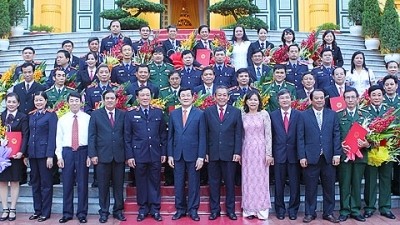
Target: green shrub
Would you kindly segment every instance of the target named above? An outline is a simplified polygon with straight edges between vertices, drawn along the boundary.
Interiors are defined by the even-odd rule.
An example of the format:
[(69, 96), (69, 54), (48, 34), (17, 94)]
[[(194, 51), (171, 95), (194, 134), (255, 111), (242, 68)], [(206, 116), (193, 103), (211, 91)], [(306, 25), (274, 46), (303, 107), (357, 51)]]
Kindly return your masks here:
[(41, 24), (39, 25), (34, 25), (30, 26), (30, 30), (31, 32), (34, 31), (45, 32), (49, 32), (49, 33), (53, 31), (55, 29), (51, 26), (49, 26)]
[(362, 16), (362, 22), (363, 26), (362, 33), (363, 31), (363, 36), (367, 38), (378, 38), (379, 36), (380, 29), (381, 23), (381, 12), (379, 6), (378, 0), (365, 0), (364, 5), (364, 10)]
[(121, 27), (121, 29), (126, 30), (136, 30), (140, 28), (140, 27), (144, 25), (148, 25), (148, 22), (140, 18), (132, 17), (128, 17), (120, 19)]
[(9, 4), (10, 22), (10, 26), (18, 26), (23, 20), (23, 19), (25, 16), (26, 10), (25, 12), (24, 0), (9, 0)]
[(394, 0), (387, 0), (384, 9), (381, 22), (380, 35), (379, 33), (381, 44), (381, 52), (385, 54), (388, 53), (395, 53), (400, 52), (400, 27), (399, 16), (397, 12), (395, 7)]
[(349, 18), (348, 16), (349, 22), (350, 22), (354, 25), (362, 25), (362, 15), (364, 8), (364, 0), (350, 0), (348, 4), (348, 10)]
[(318, 30), (340, 30), (340, 26), (336, 24), (332, 23), (323, 23), (325, 24), (320, 24), (322, 25), (318, 26)]
[(0, 0), (0, 38), (8, 38), (9, 35), (11, 30), (10, 21), (9, 7), (8, 0)]
[(228, 29), (232, 29), (237, 25), (239, 24), (243, 26), (244, 28), (249, 29), (254, 29), (256, 30), (260, 28), (264, 27), (268, 28), (268, 25), (263, 21), (261, 19), (250, 16), (245, 16), (247, 17), (243, 17), (239, 18), (237, 22), (229, 25), (223, 28)]

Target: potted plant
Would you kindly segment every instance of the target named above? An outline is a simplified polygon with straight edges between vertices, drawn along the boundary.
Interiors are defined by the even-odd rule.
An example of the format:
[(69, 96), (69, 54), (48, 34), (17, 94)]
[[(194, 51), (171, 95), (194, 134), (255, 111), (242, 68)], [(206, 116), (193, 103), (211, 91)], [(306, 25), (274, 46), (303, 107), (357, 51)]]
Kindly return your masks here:
[(39, 24), (41, 25), (32, 25), (30, 28), (31, 34), (35, 34), (33, 35), (40, 34), (46, 34), (51, 32), (55, 29), (51, 26), (50, 26)]
[(397, 12), (395, 7), (394, 0), (387, 0), (384, 9), (381, 22), (381, 26), (379, 37), (380, 35), (381, 47), (381, 53), (385, 55), (385, 62), (394, 61), (400, 62), (400, 25), (399, 16)]
[(340, 26), (336, 24), (329, 22), (328, 23), (324, 23), (319, 26), (318, 25), (318, 30), (321, 30), (322, 34), (323, 33), (327, 30), (331, 30), (336, 33), (340, 33)]
[(20, 25), (25, 16), (25, 11), (24, 0), (9, 0), (9, 8), (10, 20), (11, 32), (12, 36), (22, 36), (24, 32), (24, 27)]
[(348, 19), (351, 24), (350, 29), (350, 34), (356, 36), (361, 36), (362, 32), (362, 15), (364, 7), (364, 0), (350, 0), (348, 4), (348, 11), (349, 15)]
[(379, 6), (378, 0), (365, 0), (364, 3), (364, 10), (362, 16), (362, 21), (363, 27), (362, 32), (365, 39), (365, 43), (366, 49), (370, 50), (379, 49), (379, 45), (380, 43), (379, 39), (379, 35), (381, 23), (381, 12)]
[(9, 41), (8, 39), (10, 31), (10, 17), (8, 9), (8, 0), (0, 0), (0, 50), (8, 50), (9, 45)]

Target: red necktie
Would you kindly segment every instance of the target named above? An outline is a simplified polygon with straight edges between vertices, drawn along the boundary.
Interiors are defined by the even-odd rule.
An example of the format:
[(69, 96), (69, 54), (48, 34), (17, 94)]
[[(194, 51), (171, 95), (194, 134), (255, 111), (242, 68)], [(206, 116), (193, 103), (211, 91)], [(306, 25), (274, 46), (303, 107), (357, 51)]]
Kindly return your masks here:
[(284, 127), (287, 134), (288, 132), (289, 123), (288, 116), (288, 112), (284, 112), (284, 117), (283, 121), (284, 123)]
[(93, 71), (93, 70), (90, 70), (90, 80), (93, 80), (93, 74), (94, 76)]
[(113, 116), (113, 112), (109, 112), (110, 116), (109, 119), (112, 127), (114, 127), (115, 122)]
[(72, 128), (72, 137), (71, 146), (73, 151), (77, 151), (77, 150), (79, 147), (79, 131), (78, 124), (77, 115), (74, 115), (74, 118)]
[(219, 118), (222, 123), (224, 117), (224, 113), (223, 110), (225, 110), (221, 107), (220, 106), (219, 111), (220, 109)]

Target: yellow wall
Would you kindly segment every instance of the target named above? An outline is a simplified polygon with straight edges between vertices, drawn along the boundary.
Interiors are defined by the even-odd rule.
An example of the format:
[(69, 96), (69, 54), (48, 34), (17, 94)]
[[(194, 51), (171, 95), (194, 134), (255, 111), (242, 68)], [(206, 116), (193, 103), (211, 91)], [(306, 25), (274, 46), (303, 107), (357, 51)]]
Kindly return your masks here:
[(37, 25), (41, 24), (50, 26), (54, 27), (54, 33), (65, 32), (72, 32), (72, 1), (66, 0), (34, 0), (34, 14), (33, 25)]
[(329, 22), (336, 23), (336, 1), (326, 0), (299, 0), (298, 2), (299, 8), (298, 13), (299, 11), (299, 31), (309, 32), (316, 29), (320, 25), (324, 23)]
[[(137, 17), (146, 20), (149, 24), (149, 26), (153, 29), (159, 29), (161, 27), (160, 22), (160, 14), (158, 13), (142, 13)], [(161, 1), (159, 0), (148, 0), (146, 1), (157, 3), (161, 3)]]
[[(209, 20), (209, 24), (212, 29), (219, 29), (235, 22), (233, 16), (223, 16), (218, 14), (210, 13)], [(221, 0), (209, 0), (209, 4), (212, 5), (218, 2), (223, 1)]]

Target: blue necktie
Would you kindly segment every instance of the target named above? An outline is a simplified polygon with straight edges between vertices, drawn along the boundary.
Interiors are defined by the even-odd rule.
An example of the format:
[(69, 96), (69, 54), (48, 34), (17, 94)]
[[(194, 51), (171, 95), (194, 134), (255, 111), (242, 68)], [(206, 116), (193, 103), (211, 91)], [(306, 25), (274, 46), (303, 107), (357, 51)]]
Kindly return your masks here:
[(190, 72), (190, 68), (187, 68), (186, 71), (189, 75)]
[(261, 68), (259, 67), (257, 67), (257, 80), (260, 80), (261, 76)]
[(125, 64), (125, 67), (126, 71), (129, 71), (129, 64)]

